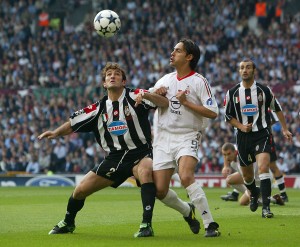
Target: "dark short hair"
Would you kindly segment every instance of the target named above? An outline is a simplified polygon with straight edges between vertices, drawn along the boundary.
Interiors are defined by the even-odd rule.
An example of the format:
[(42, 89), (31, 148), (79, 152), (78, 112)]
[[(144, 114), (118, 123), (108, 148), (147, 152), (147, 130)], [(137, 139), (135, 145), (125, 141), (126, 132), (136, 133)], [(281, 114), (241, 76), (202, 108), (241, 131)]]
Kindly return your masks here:
[(126, 76), (125, 71), (118, 63), (108, 62), (102, 70), (101, 72), (102, 78), (102, 82), (105, 82), (106, 73), (109, 69), (116, 70), (120, 70), (122, 74), (122, 80), (125, 80), (126, 82)]
[(200, 52), (199, 46), (195, 44), (192, 40), (185, 38), (184, 38), (179, 41), (179, 42), (183, 43), (184, 48), (187, 54), (187, 55), (191, 54), (193, 55), (193, 59), (189, 62), (191, 63), (189, 64), (191, 69), (194, 70), (196, 69), (198, 62), (200, 58), (201, 53)]
[(241, 62), (251, 62), (254, 70), (255, 68), (256, 70), (256, 65), (254, 61), (252, 59), (248, 58), (244, 58)]

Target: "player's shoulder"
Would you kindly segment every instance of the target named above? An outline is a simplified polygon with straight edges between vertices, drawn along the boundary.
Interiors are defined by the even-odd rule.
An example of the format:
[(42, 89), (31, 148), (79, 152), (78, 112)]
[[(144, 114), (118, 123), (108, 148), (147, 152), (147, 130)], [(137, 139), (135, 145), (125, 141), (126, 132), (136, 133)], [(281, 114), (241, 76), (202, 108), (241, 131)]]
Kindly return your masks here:
[(269, 92), (270, 88), (268, 86), (256, 81), (256, 85), (257, 87), (262, 89), (263, 90), (268, 90)]
[(197, 80), (203, 82), (208, 82), (208, 81), (205, 76), (204, 76), (201, 74), (197, 72), (195, 72), (192, 76)]
[(193, 74), (191, 78), (193, 78), (193, 79), (196, 84), (197, 86), (197, 84), (203, 87), (206, 87), (210, 85), (210, 84), (206, 77), (201, 74), (197, 72)]
[(176, 78), (177, 76), (177, 72), (175, 71), (170, 73), (169, 73), (163, 76), (162, 79), (171, 78)]
[(230, 93), (233, 93), (237, 91), (241, 86), (241, 83), (237, 83), (237, 84), (228, 89), (229, 94)]

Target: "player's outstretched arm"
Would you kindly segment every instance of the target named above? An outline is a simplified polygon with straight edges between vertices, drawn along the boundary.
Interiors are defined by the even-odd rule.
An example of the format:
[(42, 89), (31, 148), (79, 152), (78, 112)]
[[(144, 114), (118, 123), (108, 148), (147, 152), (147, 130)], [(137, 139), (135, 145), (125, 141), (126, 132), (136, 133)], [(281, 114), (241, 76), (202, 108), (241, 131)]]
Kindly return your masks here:
[(53, 131), (47, 130), (49, 131), (46, 131), (40, 135), (38, 137), (39, 141), (40, 140), (44, 138), (53, 139), (62, 136), (68, 135), (72, 133), (73, 131), (71, 127), (71, 124), (69, 120), (62, 125)]

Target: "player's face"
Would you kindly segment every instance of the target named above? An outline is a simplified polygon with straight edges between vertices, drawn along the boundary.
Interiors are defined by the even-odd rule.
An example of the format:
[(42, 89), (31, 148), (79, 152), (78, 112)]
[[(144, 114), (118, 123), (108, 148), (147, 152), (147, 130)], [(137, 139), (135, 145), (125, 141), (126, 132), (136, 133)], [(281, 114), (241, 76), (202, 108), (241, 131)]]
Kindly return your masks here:
[(231, 149), (227, 150), (222, 150), (222, 152), (224, 159), (225, 160), (230, 163), (231, 162), (236, 160), (236, 151), (230, 150)]
[(106, 89), (119, 88), (123, 88), (125, 85), (125, 81), (123, 80), (122, 73), (120, 70), (116, 69), (110, 69), (106, 71), (105, 78), (104, 86)]
[(240, 76), (241, 76), (243, 80), (247, 81), (248, 80), (252, 80), (254, 78), (254, 74), (255, 70), (254, 70), (252, 62), (248, 61), (249, 62), (242, 62), (241, 61), (239, 70)]
[(185, 52), (184, 46), (182, 42), (179, 42), (174, 48), (174, 49), (171, 54), (170, 61), (170, 65), (176, 68), (176, 67), (181, 66), (186, 63), (189, 64), (189, 62), (192, 58), (192, 56), (191, 54), (187, 55), (186, 50)]

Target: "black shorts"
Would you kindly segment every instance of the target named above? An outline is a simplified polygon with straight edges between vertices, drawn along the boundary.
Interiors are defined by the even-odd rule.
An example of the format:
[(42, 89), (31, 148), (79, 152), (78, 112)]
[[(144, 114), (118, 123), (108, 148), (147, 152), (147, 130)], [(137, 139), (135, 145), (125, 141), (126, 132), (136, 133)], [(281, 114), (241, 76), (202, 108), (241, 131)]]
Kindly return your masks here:
[(103, 177), (110, 180), (114, 182), (110, 187), (116, 188), (125, 181), (128, 177), (134, 176), (132, 171), (134, 166), (138, 164), (142, 159), (148, 157), (152, 159), (153, 156), (152, 151), (152, 147), (146, 144), (136, 149), (130, 150), (124, 150), (111, 152), (101, 163), (95, 166), (92, 170), (94, 172), (99, 176)]
[(277, 158), (273, 138), (271, 131), (267, 128), (256, 132), (252, 132), (246, 133), (239, 131), (237, 133), (237, 143), (238, 155), (241, 167), (242, 166), (247, 166), (256, 162), (256, 158), (255, 157), (257, 154), (266, 152), (270, 154), (270, 160), (274, 162)]

